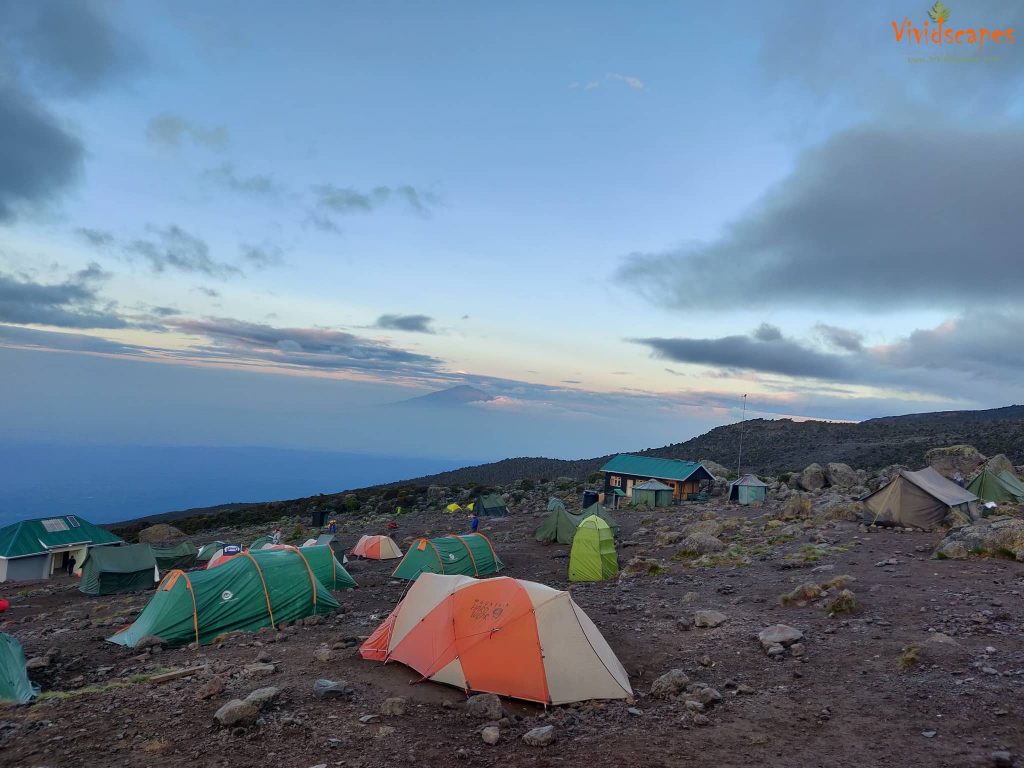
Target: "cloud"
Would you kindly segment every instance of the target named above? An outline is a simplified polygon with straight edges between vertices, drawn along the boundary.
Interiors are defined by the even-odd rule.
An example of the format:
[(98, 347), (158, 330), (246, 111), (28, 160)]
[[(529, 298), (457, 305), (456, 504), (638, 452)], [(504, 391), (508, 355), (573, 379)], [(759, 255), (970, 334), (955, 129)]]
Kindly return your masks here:
[(242, 244), (240, 248), (243, 260), (248, 264), (257, 269), (264, 269), (282, 265), (284, 262), (284, 251), (278, 246), (271, 244), (258, 245)]
[(587, 91), (596, 89), (607, 83), (619, 83), (624, 84), (630, 88), (638, 90), (644, 90), (646, 86), (644, 82), (635, 76), (625, 75), (617, 73), (607, 73), (602, 80), (592, 80), (584, 82), (574, 82), (570, 83), (569, 88), (575, 90), (580, 89)]
[(69, 132), (29, 94), (12, 81), (0, 83), (0, 222), (11, 221), (21, 207), (33, 208), (50, 203), (58, 195), (66, 190), (80, 175), (85, 150), (80, 140)]
[(189, 273), (198, 273), (220, 278), (225, 278), (240, 275), (241, 271), (238, 267), (222, 262), (218, 262), (211, 257), (208, 244), (200, 238), (189, 233), (177, 225), (171, 225), (164, 228), (149, 227), (150, 231), (156, 237), (152, 239), (136, 239), (125, 244), (124, 248), (130, 259), (140, 259), (148, 263), (152, 270), (158, 273), (172, 270)]
[(754, 338), (760, 341), (777, 341), (782, 339), (782, 334), (780, 329), (776, 326), (766, 323), (762, 323), (753, 333)]
[(432, 318), (422, 314), (409, 315), (383, 314), (379, 317), (373, 327), (383, 329), (431, 334), (436, 333), (431, 326)]
[(151, 119), (147, 127), (146, 135), (150, 142), (154, 144), (172, 148), (177, 148), (183, 145), (187, 140), (210, 149), (221, 150), (228, 145), (228, 132), (223, 126), (209, 127), (201, 126), (174, 114), (166, 113)]
[[(677, 308), (736, 306), (738, 295), (745, 307), (803, 305), (868, 307), (875, 313), (915, 307), (967, 307), (978, 301), (1015, 303), (1024, 292), (1024, 269), (1020, 269), (1019, 201), (1024, 198), (1024, 129), (1014, 128), (986, 131), (943, 127), (909, 131), (875, 126), (845, 131), (800, 157), (793, 172), (712, 242), (659, 253), (636, 253), (625, 259), (620, 275), (665, 304)], [(721, 290), (722, 264), (729, 264), (729, 290)]]
[(85, 227), (80, 227), (75, 230), (75, 234), (91, 246), (99, 248), (114, 244), (115, 240), (113, 234), (108, 231)]
[(41, 89), (62, 95), (79, 96), (91, 94), (113, 81), (138, 69), (144, 62), (144, 56), (135, 43), (111, 23), (101, 3), (84, 0), (80, 2), (66, 2), (62, 0), (32, 0), (32, 2), (7, 2), (0, 14), (3, 41), (23, 68), (22, 74)]
[(11, 346), (26, 347), (56, 351), (126, 355), (145, 355), (148, 351), (136, 346), (85, 334), (60, 332), (0, 324), (0, 346)]
[(361, 191), (351, 187), (341, 187), (330, 184), (322, 184), (313, 187), (311, 191), (314, 199), (309, 219), (316, 227), (326, 231), (339, 231), (334, 217), (362, 213), (369, 213), (396, 200), (405, 204), (407, 208), (418, 214), (428, 216), (439, 201), (438, 197), (432, 192), (409, 185), (403, 185), (395, 187), (379, 186), (367, 191)]
[(218, 298), (221, 296), (220, 292), (214, 289), (208, 287), (202, 286), (198, 286), (192, 289), (210, 298)]
[(72, 328), (97, 328), (112, 329), (129, 327), (129, 323), (111, 308), (103, 306), (94, 287), (89, 283), (105, 278), (106, 274), (98, 265), (92, 264), (63, 282), (46, 284), (0, 272), (0, 323), (33, 324)]
[(278, 181), (267, 175), (260, 174), (245, 176), (238, 174), (232, 163), (224, 163), (218, 166), (206, 170), (203, 174), (204, 179), (220, 185), (234, 192), (255, 197), (277, 198), (284, 192), (283, 187)]
[(855, 331), (821, 323), (814, 327), (820, 337), (832, 346), (846, 351), (859, 352), (863, 347), (863, 334)]

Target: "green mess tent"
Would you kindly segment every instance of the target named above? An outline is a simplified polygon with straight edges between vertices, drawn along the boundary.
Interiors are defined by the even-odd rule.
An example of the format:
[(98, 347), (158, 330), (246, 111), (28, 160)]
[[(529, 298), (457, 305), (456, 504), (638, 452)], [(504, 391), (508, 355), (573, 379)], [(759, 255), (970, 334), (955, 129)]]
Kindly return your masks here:
[(158, 579), (157, 562), (151, 546), (146, 543), (126, 546), (99, 547), (90, 549), (83, 565), (79, 589), (83, 593), (93, 595), (104, 595), (153, 589)]
[(502, 496), (497, 494), (481, 494), (473, 501), (470, 508), (480, 517), (503, 517), (508, 515), (508, 510), (505, 502)]
[(1005, 470), (997, 475), (986, 467), (980, 474), (975, 477), (966, 488), (984, 501), (999, 503), (1015, 503), (1024, 502), (1024, 488), (1016, 478)]
[(152, 547), (154, 557), (161, 572), (165, 572), (176, 569), (187, 569), (196, 565), (199, 549), (192, 543), (187, 541), (170, 547)]
[(453, 535), (432, 539), (421, 538), (413, 542), (392, 575), (396, 578), (412, 581), (425, 572), (447, 575), (464, 575), (476, 577), (493, 574), (501, 570), (503, 565), (486, 536), (477, 533), (462, 535)]
[(170, 646), (179, 646), (194, 642), (207, 645), (220, 635), (234, 631), (250, 632), (315, 615), (325, 615), (335, 611), (340, 606), (329, 590), (315, 575), (307, 559), (294, 548), (244, 553), (213, 569), (189, 573), (179, 570), (172, 571), (163, 578), (155, 594), (133, 623), (107, 640), (120, 645), (134, 647), (144, 638), (151, 635), (159, 637)]
[(40, 692), (40, 688), (30, 682), (27, 675), (25, 656), (19, 641), (14, 637), (5, 633), (0, 633), (0, 702), (15, 702), (23, 705), (33, 700)]
[(206, 544), (199, 548), (196, 558), (197, 563), (207, 563), (217, 552), (223, 548), (226, 542), (220, 541), (216, 541)]
[[(339, 591), (358, 587), (356, 583), (349, 573), (338, 560), (332, 546), (328, 544), (312, 545), (300, 548), (292, 547), (286, 547), (300, 555), (306, 562), (316, 578), (328, 588), (334, 591)], [(280, 551), (278, 548), (270, 551)]]
[(597, 516), (605, 522), (611, 530), (613, 537), (618, 536), (619, 525), (616, 521), (601, 504), (595, 503), (582, 510), (580, 517), (584, 519), (590, 516)]
[(535, 540), (541, 542), (565, 544), (571, 544), (577, 528), (585, 516), (569, 513), (561, 499), (551, 498), (548, 504), (548, 513), (534, 532)]
[(589, 581), (599, 581), (612, 578), (618, 575), (619, 570), (613, 534), (607, 523), (595, 515), (591, 515), (581, 522), (574, 537), (569, 560), (569, 580), (574, 582)]

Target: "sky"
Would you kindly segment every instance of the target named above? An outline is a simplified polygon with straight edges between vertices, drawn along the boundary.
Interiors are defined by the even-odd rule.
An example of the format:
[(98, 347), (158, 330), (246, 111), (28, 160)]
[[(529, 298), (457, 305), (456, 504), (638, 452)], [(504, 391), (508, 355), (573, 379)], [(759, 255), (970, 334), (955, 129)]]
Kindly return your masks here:
[[(1011, 0), (949, 2), (945, 29), (1003, 31), (999, 41), (942, 45), (914, 43), (911, 28), (924, 29), (930, 5), (919, 1), (816, 2), (438, 3), (0, 0), (0, 423), (8, 440), (309, 448), (417, 456), (493, 459), (508, 455), (587, 456), (677, 442), (740, 417), (744, 394), (749, 416), (854, 420), (911, 412), (996, 407), (1021, 401), (1024, 273), (1018, 242), (1024, 149), (1024, 6)], [(460, 384), (475, 386), (492, 398), (439, 413), (395, 409), (394, 402)]]

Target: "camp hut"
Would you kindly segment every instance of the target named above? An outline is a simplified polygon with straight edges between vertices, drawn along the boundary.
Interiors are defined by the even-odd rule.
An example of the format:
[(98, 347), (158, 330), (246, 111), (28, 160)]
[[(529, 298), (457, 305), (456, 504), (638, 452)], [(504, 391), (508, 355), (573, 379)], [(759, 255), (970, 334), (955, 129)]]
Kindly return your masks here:
[(33, 685), (28, 679), (24, 652), (18, 640), (10, 634), (0, 633), (0, 702), (14, 702), (20, 704), (28, 703), (38, 695), (40, 690), (38, 686)]
[(504, 567), (488, 539), (480, 532), (463, 535), (453, 535), (432, 539), (420, 538), (412, 543), (393, 574), (397, 578), (413, 581), (422, 573), (435, 573), (453, 575), (483, 576), (498, 572)]
[(646, 506), (651, 508), (666, 507), (672, 503), (673, 489), (669, 486), (655, 479), (650, 479), (633, 486), (633, 504), (637, 506)]
[(364, 659), (401, 662), (428, 679), (469, 691), (483, 692), (551, 705), (598, 699), (625, 699), (633, 696), (627, 674), (596, 626), (568, 593), (532, 582), (503, 577), (485, 580), (425, 573), (414, 583), (400, 603), (359, 649)]
[(568, 575), (570, 581), (576, 582), (587, 581), (599, 581), (616, 577), (619, 571), (613, 533), (605, 521), (595, 515), (591, 515), (582, 521), (576, 531), (570, 554)]
[(874, 523), (886, 523), (929, 530), (949, 522), (966, 522), (972, 518), (971, 503), (978, 500), (975, 494), (955, 484), (930, 467), (914, 472), (902, 470), (887, 484), (865, 498), (863, 502)]
[(368, 559), (381, 560), (394, 559), (402, 557), (402, 552), (396, 543), (389, 536), (373, 535), (363, 535), (352, 549), (350, 554)]
[(619, 526), (617, 522), (603, 505), (599, 504), (594, 504), (582, 510), (581, 516), (581, 520), (591, 516), (596, 516), (602, 519), (608, 525), (612, 532), (613, 536), (618, 536)]
[(177, 569), (186, 569), (195, 566), (198, 558), (198, 549), (193, 543), (186, 541), (173, 546), (152, 548), (154, 557), (161, 572)]
[(308, 561), (295, 548), (244, 553), (214, 569), (189, 573), (179, 570), (172, 571), (164, 577), (152, 598), (133, 623), (107, 640), (120, 645), (134, 647), (146, 636), (157, 636), (173, 647), (195, 642), (206, 645), (222, 634), (235, 631), (250, 632), (311, 616), (333, 613), (340, 606), (327, 587), (316, 576)]
[(748, 505), (752, 503), (766, 501), (768, 485), (752, 474), (748, 474), (729, 484), (729, 500), (737, 502), (741, 505)]
[(1024, 486), (1005, 470), (1001, 473), (997, 474), (985, 467), (971, 482), (966, 489), (986, 502), (1005, 503), (1024, 503)]
[(533, 535), (536, 541), (548, 543), (571, 544), (577, 528), (584, 516), (568, 512), (563, 502), (556, 498), (550, 498), (548, 505), (548, 513), (543, 519)]
[(685, 501), (689, 496), (710, 488), (714, 481), (714, 475), (698, 462), (621, 454), (614, 457), (601, 468), (605, 480), (603, 492), (605, 500), (613, 500), (617, 495), (632, 500), (635, 487), (653, 479), (671, 487), (673, 501)]
[(490, 494), (480, 494), (471, 504), (471, 510), (481, 517), (504, 517), (508, 515), (508, 510), (505, 502), (502, 496), (497, 494), (492, 493)]
[(37, 580), (46, 579), (66, 568), (71, 558), (74, 558), (76, 571), (80, 569), (89, 550), (96, 547), (116, 545), (124, 543), (120, 538), (78, 516), (72, 515), (63, 515), (46, 518), (24, 520), (0, 529), (0, 582)]
[(152, 589), (160, 578), (156, 559), (151, 546), (147, 544), (136, 544), (127, 546), (93, 548), (89, 552), (83, 565), (79, 589), (83, 593), (93, 595), (104, 595), (140, 591)]
[(205, 565), (226, 543), (218, 540), (204, 545), (199, 548), (196, 558), (197, 563)]

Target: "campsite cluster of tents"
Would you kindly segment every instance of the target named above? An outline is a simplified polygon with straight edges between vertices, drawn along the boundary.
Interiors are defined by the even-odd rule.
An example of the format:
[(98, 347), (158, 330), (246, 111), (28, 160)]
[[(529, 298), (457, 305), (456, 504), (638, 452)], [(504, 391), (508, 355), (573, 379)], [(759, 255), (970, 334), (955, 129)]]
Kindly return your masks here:
[(548, 512), (534, 533), (535, 540), (547, 543), (571, 544), (568, 573), (569, 581), (599, 581), (616, 577), (619, 571), (615, 542), (618, 531), (618, 524), (601, 505), (596, 503), (575, 514), (568, 511), (561, 499), (551, 498), (548, 503)]

